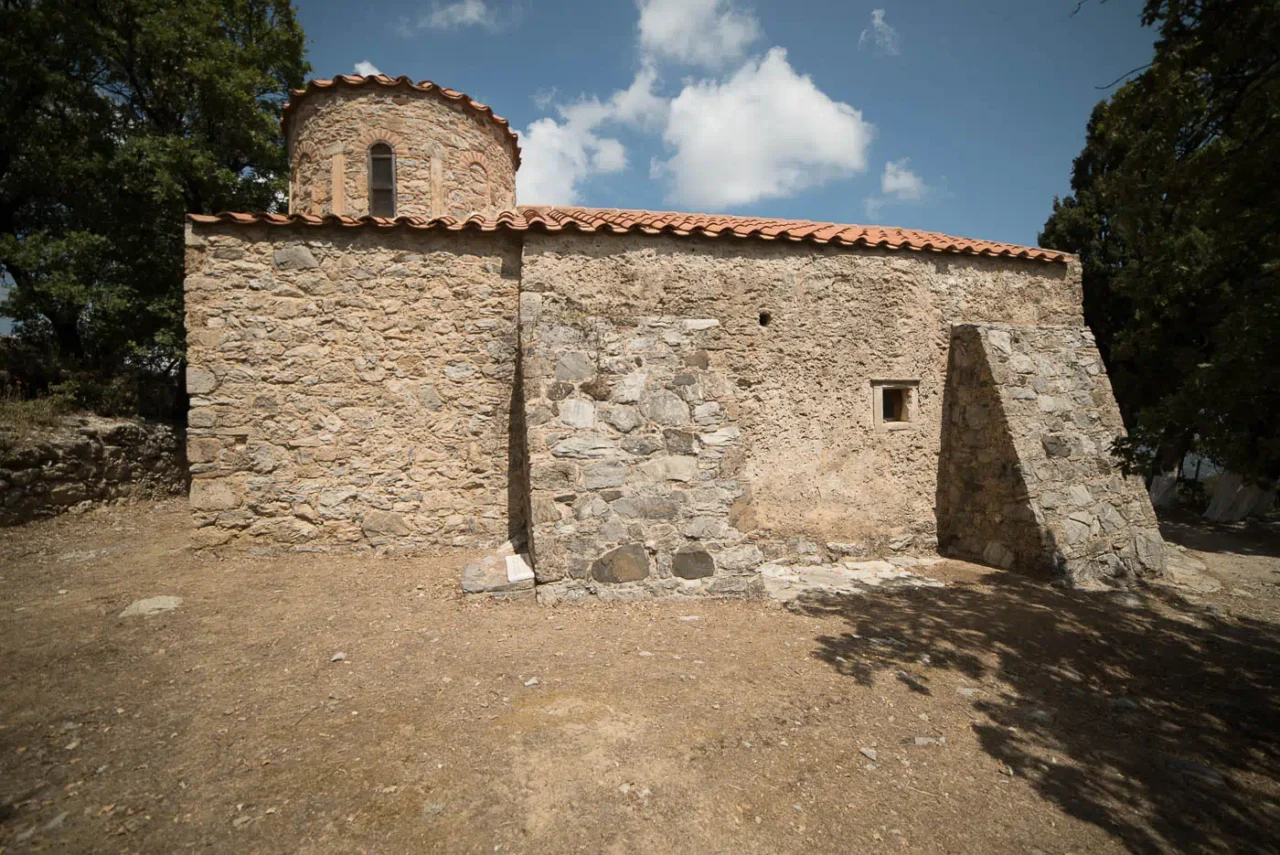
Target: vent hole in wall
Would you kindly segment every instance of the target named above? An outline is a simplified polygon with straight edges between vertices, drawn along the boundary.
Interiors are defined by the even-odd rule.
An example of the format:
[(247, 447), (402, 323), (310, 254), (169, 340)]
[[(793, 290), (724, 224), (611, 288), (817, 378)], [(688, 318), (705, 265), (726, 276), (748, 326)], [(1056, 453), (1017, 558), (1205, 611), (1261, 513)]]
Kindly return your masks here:
[(769, 325), (772, 319), (771, 313), (766, 311), (759, 314), (759, 325), (763, 327)]

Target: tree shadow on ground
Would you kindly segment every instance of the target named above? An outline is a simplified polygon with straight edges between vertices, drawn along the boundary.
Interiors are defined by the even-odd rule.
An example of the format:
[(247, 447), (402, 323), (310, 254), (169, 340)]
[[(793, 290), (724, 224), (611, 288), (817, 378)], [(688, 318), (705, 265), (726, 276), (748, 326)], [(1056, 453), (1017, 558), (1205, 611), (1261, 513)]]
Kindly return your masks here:
[(1135, 852), (1276, 852), (1280, 822), (1280, 705), (1276, 694), (1280, 677), (1280, 625), (1225, 617), (1162, 590), (1144, 592), (1142, 606), (1127, 594), (1088, 594), (1061, 590), (1006, 572), (993, 572), (978, 584), (955, 584), (944, 589), (902, 589), (868, 596), (810, 599), (799, 604), (808, 613), (840, 616), (852, 630), (837, 637), (821, 637), (817, 656), (865, 686), (880, 672), (927, 694), (938, 671), (952, 671), (987, 684), (973, 701), (986, 720), (973, 726), (982, 747), (1068, 814), (1113, 832)]
[(1253, 519), (1238, 523), (1215, 523), (1204, 520), (1198, 515), (1181, 509), (1161, 510), (1159, 515), (1161, 532), (1165, 540), (1201, 552), (1219, 553), (1228, 552), (1235, 554), (1280, 557), (1280, 523)]

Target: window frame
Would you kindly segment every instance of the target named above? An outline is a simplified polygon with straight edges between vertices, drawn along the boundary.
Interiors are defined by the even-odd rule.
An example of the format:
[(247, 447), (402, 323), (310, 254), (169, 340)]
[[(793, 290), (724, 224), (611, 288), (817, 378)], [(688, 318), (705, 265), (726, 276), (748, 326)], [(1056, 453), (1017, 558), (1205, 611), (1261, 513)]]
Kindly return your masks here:
[[(389, 142), (385, 140), (379, 140), (370, 144), (367, 149), (366, 161), (368, 194), (367, 202), (369, 215), (379, 217), (396, 218), (398, 210), (398, 194), (397, 190), (398, 178), (398, 159), (395, 147)], [(374, 166), (375, 158), (380, 159), (384, 156), (380, 153), (375, 155), (374, 149), (384, 145), (389, 153), (387, 158), (390, 162), (390, 187), (380, 187), (375, 184)], [(374, 205), (375, 191), (384, 191), (389, 190), (391, 198), (391, 214), (374, 213)]]
[[(872, 410), (875, 429), (879, 431), (913, 430), (918, 422), (919, 380), (872, 380), (870, 384), (872, 393)], [(900, 390), (905, 394), (903, 420), (886, 420), (884, 416), (884, 393), (888, 390)]]

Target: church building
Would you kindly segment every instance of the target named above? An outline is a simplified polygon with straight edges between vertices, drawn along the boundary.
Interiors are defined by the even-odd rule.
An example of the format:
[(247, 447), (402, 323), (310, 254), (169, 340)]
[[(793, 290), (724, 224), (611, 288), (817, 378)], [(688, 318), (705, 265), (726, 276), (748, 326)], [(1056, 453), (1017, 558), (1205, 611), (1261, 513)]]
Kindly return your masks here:
[(1121, 474), (1108, 450), (1124, 429), (1103, 364), (1082, 315), (1080, 265), (1064, 253), (905, 229), (737, 216), (517, 205), (518, 140), (506, 121), (462, 93), (401, 77), (371, 76), (311, 81), (284, 109), (291, 172), (289, 212), (190, 215), (187, 230), (188, 442), (197, 545), (281, 550), (427, 552), (443, 546), (492, 551), (503, 570), (494, 590), (536, 589), (550, 598), (751, 594), (767, 564), (942, 554), (1094, 586), (1162, 570), (1165, 550), (1142, 480)]

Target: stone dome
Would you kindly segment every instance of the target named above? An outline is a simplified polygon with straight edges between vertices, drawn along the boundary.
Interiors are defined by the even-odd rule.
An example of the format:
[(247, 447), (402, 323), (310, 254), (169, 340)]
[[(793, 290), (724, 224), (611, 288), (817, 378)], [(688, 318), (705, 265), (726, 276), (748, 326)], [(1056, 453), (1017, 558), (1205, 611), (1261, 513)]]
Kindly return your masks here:
[(516, 136), (505, 120), (463, 94), (429, 83), (379, 75), (311, 81), (305, 89), (295, 91), (283, 114), (290, 161), (290, 212), (316, 215), (438, 217), (495, 216), (498, 212), (516, 208), (515, 175), (521, 158)]

